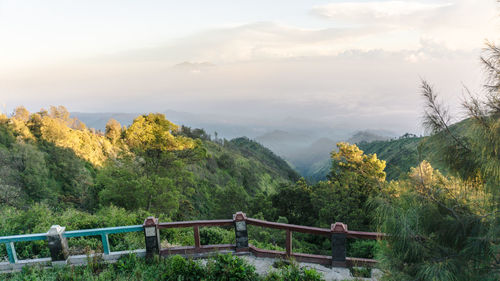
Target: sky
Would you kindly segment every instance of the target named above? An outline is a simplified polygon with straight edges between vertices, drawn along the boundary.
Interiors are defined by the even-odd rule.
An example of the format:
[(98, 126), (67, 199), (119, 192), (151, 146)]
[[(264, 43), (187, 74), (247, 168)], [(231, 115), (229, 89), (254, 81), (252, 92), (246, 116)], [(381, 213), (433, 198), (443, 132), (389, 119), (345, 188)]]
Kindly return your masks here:
[(396, 132), (421, 132), (422, 99), (418, 93), (422, 78), (433, 84), (443, 100), (457, 116), (461, 116), (459, 105), (464, 93), (463, 85), (480, 94), (482, 75), (479, 59), (485, 40), (499, 41), (499, 4), (494, 0), (389, 0), (300, 1), (284, 0), (139, 1), (125, 0), (0, 0), (0, 111), (9, 114), (16, 106), (23, 105), (33, 112), (51, 105), (64, 105), (72, 112), (163, 112), (170, 110), (203, 114), (217, 114), (229, 120), (258, 120), (275, 124), (294, 123), (299, 127), (325, 123), (325, 128), (390, 129)]

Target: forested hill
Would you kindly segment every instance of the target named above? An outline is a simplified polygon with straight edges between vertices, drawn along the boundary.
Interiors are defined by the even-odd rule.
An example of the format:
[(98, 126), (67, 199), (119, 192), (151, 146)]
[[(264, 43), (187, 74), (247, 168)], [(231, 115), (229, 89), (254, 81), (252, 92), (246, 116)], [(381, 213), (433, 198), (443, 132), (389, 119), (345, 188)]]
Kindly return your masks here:
[[(442, 144), (441, 135), (439, 134), (428, 137), (420, 137), (410, 134), (406, 134), (396, 139), (382, 141), (362, 142), (357, 145), (367, 154), (376, 154), (378, 158), (386, 161), (386, 166), (385, 170), (388, 180), (395, 180), (409, 172), (411, 167), (414, 167), (424, 160), (426, 160), (432, 164), (432, 166), (440, 170), (446, 174), (448, 169), (443, 165), (447, 152), (443, 151)], [(450, 131), (459, 138), (466, 138), (466, 129), (470, 124), (470, 119), (465, 119), (450, 126)]]
[(426, 155), (419, 155), (418, 147), (424, 138), (411, 135), (406, 135), (397, 139), (384, 141), (362, 142), (357, 145), (367, 154), (376, 154), (378, 158), (386, 161), (386, 167), (385, 171), (387, 175), (387, 180), (394, 180), (408, 173), (411, 167), (415, 167), (423, 160), (427, 158)]
[(88, 129), (85, 124), (70, 116), (64, 107), (58, 106), (32, 114), (22, 107), (17, 108), (12, 117), (0, 115), (0, 204), (5, 207), (24, 208), (38, 202), (55, 209), (75, 208), (91, 213), (110, 205), (122, 207), (130, 211), (140, 210), (177, 219), (214, 218), (226, 217), (239, 210), (248, 210), (254, 196), (272, 194), (278, 186), (295, 182), (300, 177), (286, 162), (259, 144), (246, 138), (240, 138), (229, 141), (218, 139), (213, 140), (204, 130), (178, 126), (168, 121), (163, 114), (139, 115), (127, 129), (115, 120), (108, 121), (105, 132)]
[[(443, 165), (444, 157), (440, 136), (439, 134), (428, 137), (421, 137), (411, 134), (405, 134), (403, 136), (389, 140), (362, 141), (355, 143), (366, 154), (376, 154), (379, 159), (386, 161), (385, 171), (387, 180), (395, 180), (402, 176), (406, 175), (412, 167), (418, 166), (421, 161), (426, 160), (431, 163), (436, 168), (447, 174), (447, 168)], [(307, 178), (310, 182), (317, 182), (325, 179), (330, 170), (331, 165), (331, 161), (323, 161), (312, 166), (312, 171)], [(465, 119), (450, 126), (450, 131), (460, 138), (466, 138), (466, 129), (471, 120)]]

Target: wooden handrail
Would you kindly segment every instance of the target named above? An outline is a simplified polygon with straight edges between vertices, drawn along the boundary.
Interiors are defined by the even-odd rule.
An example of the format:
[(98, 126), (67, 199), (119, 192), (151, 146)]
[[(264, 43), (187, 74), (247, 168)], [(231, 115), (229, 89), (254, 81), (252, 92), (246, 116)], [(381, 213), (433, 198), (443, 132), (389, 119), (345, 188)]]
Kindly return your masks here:
[(271, 222), (251, 218), (247, 218), (246, 221), (248, 224), (258, 226), (271, 228), (298, 232), (305, 233), (321, 235), (331, 235), (331, 230), (329, 229), (305, 226), (290, 224)]
[(348, 239), (349, 238), (367, 239), (371, 239), (375, 240), (377, 239), (381, 239), (387, 236), (385, 233), (372, 232), (352, 231), (348, 231), (346, 235)]
[(216, 226), (232, 226), (233, 224), (233, 220), (229, 219), (225, 219), (227, 220), (202, 220), (192, 221), (170, 222), (159, 223), (157, 227), (161, 229), (170, 228), (175, 228), (190, 227), (199, 226), (197, 227)]
[[(331, 236), (335, 234), (345, 234), (344, 238), (367, 239), (383, 239), (387, 235), (383, 233), (356, 231), (347, 230), (347, 225), (340, 223), (332, 224), (331, 228), (322, 228), (282, 223), (272, 222), (252, 218), (248, 218), (243, 214), (238, 220), (234, 214), (233, 220), (206, 220), (158, 223), (157, 227), (161, 229), (170, 228), (193, 227), (195, 246), (167, 248), (160, 251), (162, 254), (181, 253), (198, 253), (210, 251), (212, 249), (225, 249), (234, 248), (238, 251), (237, 245), (225, 245), (221, 248), (216, 245), (201, 245), (200, 240), (199, 227), (229, 226), (234, 225), (236, 221), (243, 221), (250, 225), (274, 229), (286, 230), (286, 247), (285, 251), (276, 251), (260, 249), (252, 245), (242, 250), (249, 251), (258, 257), (266, 257), (283, 258), (292, 257), (299, 261), (319, 263), (320, 264), (332, 264), (336, 266), (343, 266), (362, 265), (373, 266), (377, 261), (372, 259), (354, 258), (345, 258), (345, 262), (337, 262), (332, 260), (332, 256), (327, 256), (298, 253), (294, 253), (292, 243), (293, 232), (297, 232), (311, 234), (327, 236)], [(340, 229), (335, 228), (340, 226)]]

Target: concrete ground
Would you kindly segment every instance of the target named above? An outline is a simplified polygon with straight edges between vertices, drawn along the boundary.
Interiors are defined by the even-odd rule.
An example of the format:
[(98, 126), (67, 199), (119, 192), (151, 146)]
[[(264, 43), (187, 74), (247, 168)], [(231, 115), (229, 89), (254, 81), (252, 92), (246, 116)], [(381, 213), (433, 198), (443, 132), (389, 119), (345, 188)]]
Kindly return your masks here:
[[(322, 274), (323, 278), (328, 281), (333, 280), (351, 280), (376, 281), (380, 278), (381, 274), (380, 270), (376, 269), (372, 269), (372, 278), (365, 278), (353, 277), (350, 272), (348, 268), (331, 268), (316, 264), (308, 263), (298, 263), (300, 268), (313, 268), (317, 271)], [(239, 256), (247, 261), (256, 267), (256, 271), (261, 275), (265, 275), (269, 272), (273, 271), (277, 271), (279, 269), (274, 268), (273, 263), (277, 260), (270, 258), (258, 258), (252, 255)]]

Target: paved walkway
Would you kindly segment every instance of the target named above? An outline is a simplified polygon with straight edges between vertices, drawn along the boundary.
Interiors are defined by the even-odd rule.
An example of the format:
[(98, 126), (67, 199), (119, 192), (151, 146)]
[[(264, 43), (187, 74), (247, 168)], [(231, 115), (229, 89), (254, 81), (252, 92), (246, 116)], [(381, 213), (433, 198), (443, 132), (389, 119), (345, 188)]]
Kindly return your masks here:
[[(376, 269), (372, 269), (372, 278), (356, 278), (352, 276), (348, 268), (331, 268), (316, 264), (308, 263), (299, 263), (299, 267), (313, 268), (322, 274), (324, 279), (328, 281), (333, 280), (351, 280), (376, 281), (380, 279), (381, 274), (380, 270)], [(279, 270), (275, 268), (274, 269), (273, 264), (276, 260), (271, 258), (258, 258), (252, 255), (245, 256), (239, 256), (247, 261), (256, 267), (256, 270), (260, 275), (264, 275), (271, 271), (275, 271)]]

